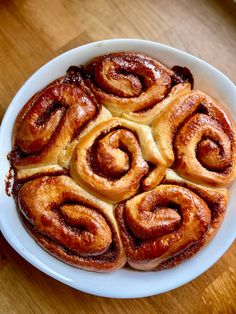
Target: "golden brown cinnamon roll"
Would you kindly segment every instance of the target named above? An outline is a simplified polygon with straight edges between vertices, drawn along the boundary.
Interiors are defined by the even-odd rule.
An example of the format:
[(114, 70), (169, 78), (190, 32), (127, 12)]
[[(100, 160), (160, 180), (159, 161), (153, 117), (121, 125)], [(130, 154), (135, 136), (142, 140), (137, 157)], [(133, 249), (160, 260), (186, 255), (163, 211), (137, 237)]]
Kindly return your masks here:
[(87, 84), (90, 86), (98, 101), (105, 106), (116, 116), (121, 116), (133, 121), (150, 125), (154, 118), (164, 107), (168, 105), (176, 95), (184, 94), (191, 89), (190, 83), (180, 83), (173, 88), (175, 73), (156, 60), (144, 55), (130, 52), (122, 52), (105, 55), (94, 59), (85, 67), (85, 71), (88, 77)]
[(81, 87), (63, 82), (63, 78), (55, 81), (33, 96), (23, 108), (17, 118), (14, 130), (14, 143), (15, 149), (11, 156), (14, 167), (18, 170), (17, 175), (18, 179), (24, 179), (39, 172), (44, 173), (64, 173), (63, 168), (68, 168), (72, 152), (77, 143), (79, 137), (81, 136), (94, 125), (112, 116), (104, 107), (98, 106), (90, 96)]
[(95, 127), (80, 141), (75, 150), (71, 162), (70, 172), (73, 179), (100, 198), (112, 203), (127, 199), (137, 193), (139, 189), (146, 190), (151, 189), (159, 183), (163, 177), (166, 169), (166, 165), (152, 137), (150, 127), (141, 125), (119, 118), (113, 118), (101, 123)]
[(153, 135), (169, 167), (173, 167), (180, 175), (198, 183), (215, 186), (223, 186), (229, 184), (236, 177), (236, 137), (235, 128), (229, 116), (223, 108), (214, 100), (202, 92), (198, 91), (193, 91), (184, 96), (180, 96), (178, 100), (166, 108), (157, 116), (152, 125)]
[(126, 251), (128, 262), (133, 268), (144, 270), (162, 269), (172, 267), (195, 254), (202, 246), (206, 244), (216, 231), (221, 223), (223, 219), (228, 197), (227, 189), (212, 189), (192, 183), (180, 177), (171, 170), (168, 170), (162, 183), (151, 191), (140, 194), (116, 206), (116, 216), (121, 232), (121, 237)]
[(81, 188), (70, 178), (66, 176), (46, 176), (25, 183), (21, 188), (18, 195), (18, 203), (23, 222), (28, 231), (41, 246), (56, 257), (74, 266), (100, 272), (115, 270), (122, 267), (125, 263), (126, 259), (115, 221), (113, 215), (113, 210), (112, 206), (97, 199)]

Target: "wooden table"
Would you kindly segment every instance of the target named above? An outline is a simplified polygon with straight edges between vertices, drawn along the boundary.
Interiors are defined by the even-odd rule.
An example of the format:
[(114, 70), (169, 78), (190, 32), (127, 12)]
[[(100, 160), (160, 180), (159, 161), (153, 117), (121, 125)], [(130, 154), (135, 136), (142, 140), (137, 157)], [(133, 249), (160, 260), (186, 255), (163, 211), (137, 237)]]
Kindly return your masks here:
[[(122, 0), (68, 1), (24, 0), (20, 1), (2, 0), (0, 6), (0, 117), (2, 117), (13, 96), (26, 79), (37, 69), (52, 58), (69, 49), (95, 40), (124, 37), (149, 39), (180, 48), (197, 56), (207, 61), (222, 71), (234, 81), (236, 80), (236, 64), (235, 60), (236, 44), (236, 21), (233, 16), (233, 1), (195, 0), (164, 1)], [(165, 294), (142, 299), (122, 300), (108, 299), (92, 296), (75, 290), (43, 274), (21, 258), (0, 235), (0, 313), (135, 313), (236, 313), (236, 243), (234, 243), (224, 256), (207, 272), (187, 285)]]

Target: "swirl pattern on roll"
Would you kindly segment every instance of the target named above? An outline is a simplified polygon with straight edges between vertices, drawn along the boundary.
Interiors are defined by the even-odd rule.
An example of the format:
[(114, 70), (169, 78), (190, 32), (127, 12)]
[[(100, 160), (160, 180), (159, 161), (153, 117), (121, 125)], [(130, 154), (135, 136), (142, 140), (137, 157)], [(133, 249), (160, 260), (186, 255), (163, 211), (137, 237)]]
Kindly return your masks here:
[[(96, 58), (88, 63), (85, 67), (85, 72), (88, 78), (87, 82), (99, 102), (108, 108), (114, 115), (124, 117), (136, 122), (147, 124), (151, 123), (155, 115), (159, 112), (177, 95), (183, 94), (187, 91), (191, 89), (189, 83), (180, 83), (172, 89), (172, 85), (177, 83), (174, 81), (175, 73), (156, 60), (147, 56), (131, 52), (127, 53), (116, 53), (110, 54)], [(178, 80), (182, 82), (184, 80)]]
[(139, 189), (148, 190), (157, 185), (163, 177), (166, 169), (166, 165), (152, 137), (150, 127), (141, 125), (119, 118), (111, 118), (95, 127), (80, 141), (75, 150), (71, 162), (70, 172), (72, 177), (77, 182), (88, 189), (97, 196), (109, 202), (114, 203), (128, 198), (138, 192)]
[(169, 167), (173, 167), (181, 176), (192, 180), (198, 183), (214, 186), (223, 186), (232, 182), (236, 174), (236, 137), (235, 128), (229, 116), (223, 108), (214, 100), (202, 92), (198, 91), (193, 91), (181, 97), (173, 104), (167, 107), (157, 116), (152, 125), (153, 135)]
[(18, 202), (23, 221), (28, 231), (32, 234), (36, 241), (52, 254), (65, 261), (75, 266), (91, 270), (102, 271), (109, 271), (117, 269), (123, 266), (126, 261), (125, 256), (114, 219), (112, 215), (112, 207), (95, 198), (78, 186), (71, 178), (64, 176), (50, 177), (46, 176), (25, 183), (21, 188), (18, 195)]
[(51, 83), (41, 91), (35, 94), (28, 102), (18, 116), (15, 126), (14, 133), (15, 156), (13, 158), (14, 167), (18, 169), (20, 177), (25, 177), (30, 176), (34, 171), (48, 172), (61, 171), (65, 168), (69, 167), (70, 154), (77, 142), (76, 138), (80, 136), (88, 126), (95, 121), (99, 122), (110, 117), (110, 113), (103, 108), (99, 107), (85, 90), (82, 89), (80, 85), (65, 83), (62, 78)]
[(128, 262), (133, 268), (144, 270), (149, 270), (169, 268), (175, 266), (184, 260), (190, 257), (198, 251), (201, 247), (205, 245), (217, 230), (223, 219), (227, 203), (228, 195), (226, 189), (216, 190), (200, 186), (183, 179), (173, 172), (173, 170), (168, 170), (162, 184), (150, 191), (138, 195), (129, 200), (122, 202), (116, 206), (115, 213), (121, 232), (121, 237), (126, 251)]

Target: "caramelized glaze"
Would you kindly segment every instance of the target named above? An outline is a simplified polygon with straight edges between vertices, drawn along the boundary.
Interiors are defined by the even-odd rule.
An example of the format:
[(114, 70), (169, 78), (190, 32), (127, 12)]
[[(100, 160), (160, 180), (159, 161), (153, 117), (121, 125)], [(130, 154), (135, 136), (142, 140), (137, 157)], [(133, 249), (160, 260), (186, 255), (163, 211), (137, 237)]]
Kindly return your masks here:
[(153, 135), (160, 150), (164, 153), (166, 161), (169, 167), (173, 167), (180, 175), (195, 182), (212, 186), (224, 186), (232, 182), (236, 175), (236, 137), (235, 128), (231, 120), (224, 109), (214, 100), (202, 92), (198, 91), (193, 91), (181, 97), (172, 105), (167, 107), (157, 116), (152, 125)]
[(17, 117), (13, 132), (13, 147), (8, 156), (12, 166), (5, 186), (9, 194), (10, 179), (14, 181), (12, 190), (22, 223), (33, 238), (48, 252), (61, 260), (74, 266), (88, 270), (105, 272), (117, 270), (128, 262), (131, 267), (141, 270), (158, 270), (173, 267), (192, 256), (210, 241), (219, 228), (225, 213), (228, 197), (227, 185), (236, 177), (236, 151), (235, 128), (225, 109), (203, 92), (193, 90), (193, 76), (187, 68), (176, 66), (171, 70), (153, 58), (132, 52), (119, 52), (97, 57), (84, 66), (71, 66), (64, 77), (57, 79), (35, 94), (26, 104)]
[(188, 89), (189, 84), (182, 84), (183, 82), (188, 81), (189, 77), (185, 78), (181, 77), (154, 59), (140, 54), (130, 52), (128, 53), (116, 53), (110, 54), (96, 58), (88, 63), (85, 68), (85, 72), (88, 78), (87, 82), (94, 93), (98, 101), (106, 107), (116, 116), (121, 116), (133, 121), (146, 124), (150, 124), (157, 113), (161, 111), (167, 104), (170, 99), (164, 101), (169, 94), (173, 94), (172, 87), (177, 84), (180, 84), (174, 89), (182, 93), (184, 88)]

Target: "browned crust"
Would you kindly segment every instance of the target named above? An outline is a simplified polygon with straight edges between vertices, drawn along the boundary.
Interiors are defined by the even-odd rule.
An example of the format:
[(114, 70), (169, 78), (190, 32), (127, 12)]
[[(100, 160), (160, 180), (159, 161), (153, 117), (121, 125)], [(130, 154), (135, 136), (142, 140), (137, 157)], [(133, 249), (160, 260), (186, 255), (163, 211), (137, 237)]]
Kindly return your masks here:
[[(64, 95), (69, 91), (68, 99), (73, 102), (76, 97), (80, 98), (87, 97), (87, 101), (81, 105), (88, 111), (84, 116), (87, 120), (68, 135), (68, 140), (64, 147), (70, 144), (77, 135), (81, 133), (81, 142), (85, 141), (86, 136), (83, 131), (89, 123), (93, 126), (93, 122), (105, 106), (116, 116), (122, 116), (129, 120), (144, 124), (150, 125), (154, 120), (146, 117), (154, 112), (158, 116), (152, 125), (152, 135), (160, 149), (160, 154), (158, 162), (152, 158), (143, 161), (141, 177), (133, 194), (126, 193), (132, 188), (132, 184), (125, 189), (123, 202), (117, 204), (116, 191), (108, 192), (109, 197), (93, 193), (110, 202), (116, 203), (114, 215), (119, 226), (118, 230), (113, 217), (102, 213), (112, 232), (112, 243), (106, 252), (96, 256), (87, 256), (76, 254), (37, 229), (23, 210), (19, 211), (20, 218), (25, 228), (38, 244), (55, 257), (73, 266), (92, 271), (103, 272), (113, 271), (122, 267), (126, 262), (126, 253), (131, 267), (143, 270), (160, 270), (174, 267), (193, 256), (212, 239), (222, 223), (227, 205), (228, 197), (226, 191), (208, 188), (198, 184), (207, 184), (211, 186), (224, 186), (232, 181), (236, 175), (236, 144), (235, 127), (226, 111), (215, 101), (200, 91), (190, 91), (190, 84), (185, 82), (184, 76), (178, 75), (157, 61), (147, 56), (130, 52), (120, 52), (106, 55), (93, 59), (84, 67), (70, 67), (66, 75), (53, 81), (40, 91), (33, 95), (22, 109), (17, 117), (13, 131), (13, 151), (9, 154), (9, 158), (14, 176), (13, 194), (17, 202), (19, 191), (26, 182), (49, 175), (49, 178), (58, 177), (63, 174), (70, 178), (73, 169), (68, 170), (64, 164), (59, 163), (60, 143), (63, 139), (63, 128), (68, 129), (74, 122), (75, 114), (66, 122), (67, 103), (63, 108), (60, 122), (53, 135), (45, 145), (40, 145), (40, 138), (33, 148), (33, 152), (27, 151), (21, 149), (19, 144), (23, 140), (18, 138), (24, 122), (39, 98), (53, 88)], [(144, 266), (145, 262), (149, 263), (150, 259), (145, 259), (145, 253), (141, 252), (139, 258), (135, 252), (144, 241), (133, 234), (128, 227), (127, 218), (124, 214), (127, 199), (144, 191), (152, 189), (158, 184), (163, 177), (167, 166), (172, 167), (185, 178), (189, 178), (188, 166), (184, 162), (183, 154), (178, 152), (180, 146), (188, 146), (188, 131), (194, 132), (194, 128), (200, 128), (205, 123), (217, 128), (228, 137), (230, 143), (229, 162), (224, 157), (221, 150), (219, 155), (222, 159), (220, 164), (226, 165), (222, 172), (222, 178), (218, 179), (205, 177), (203, 181), (198, 179), (197, 167), (191, 177), (193, 183), (182, 178), (167, 176), (160, 183), (164, 185), (170, 184), (187, 189), (197, 195), (204, 203), (203, 208), (208, 207), (211, 213), (211, 220), (203, 236), (199, 239), (180, 249), (178, 253), (167, 256), (150, 266)], [(93, 155), (97, 154), (96, 140), (88, 151), (86, 157), (87, 161), (95, 160), (94, 168), (90, 165), (91, 170), (114, 183), (116, 179), (122, 177), (123, 173), (112, 158), (112, 152), (108, 154), (106, 149), (100, 148), (101, 154), (99, 167), (96, 159)], [(215, 150), (212, 155), (217, 155), (217, 143), (204, 143), (196, 147), (196, 156), (208, 163), (208, 151)], [(157, 164), (161, 169), (161, 174), (155, 184), (146, 188), (144, 183)], [(168, 149), (163, 148), (158, 141), (158, 133), (161, 137), (170, 136), (170, 144)], [(32, 170), (39, 169), (37, 173), (26, 174), (20, 181), (17, 175), (21, 169), (26, 170), (28, 166)], [(159, 129), (155, 135), (155, 128), (164, 119), (169, 126), (166, 132)], [(118, 131), (119, 127), (109, 130), (128, 134), (129, 127), (121, 127), (122, 131)], [(132, 131), (137, 145), (141, 146), (135, 126)], [(200, 117), (195, 124), (189, 126), (192, 114)], [(127, 159), (131, 160), (127, 145), (121, 144), (121, 149), (127, 153)], [(161, 83), (159, 92), (155, 93), (152, 88), (157, 82)], [(47, 122), (48, 118), (44, 115), (36, 124)], [(76, 156), (75, 147), (79, 141), (67, 153)], [(6, 188), (9, 194), (10, 171), (6, 183)], [(154, 98), (148, 98), (145, 94), (149, 89)], [(120, 90), (116, 82), (120, 80), (124, 90)], [(107, 76), (114, 82), (113, 86), (107, 83)], [(84, 184), (74, 177), (79, 187)], [(42, 151), (37, 151), (38, 144), (43, 147)], [(44, 165), (52, 166), (51, 170), (45, 169)], [(153, 110), (156, 105), (160, 107), (160, 111)], [(188, 82), (193, 83), (191, 76)], [(182, 128), (181, 136), (177, 135)], [(216, 175), (221, 172), (217, 168)], [(86, 134), (92, 134), (93, 129)], [(115, 165), (112, 170), (111, 163)], [(76, 153), (81, 155), (81, 150)], [(73, 167), (73, 158), (71, 163)], [(125, 254), (123, 244), (126, 250)]]
[(129, 230), (124, 213), (126, 201), (115, 206), (115, 214), (121, 233), (121, 237), (127, 254), (128, 262), (132, 267), (143, 270), (161, 270), (174, 267), (193, 256), (208, 243), (212, 239), (222, 223), (227, 205), (228, 197), (227, 193), (218, 191), (207, 189), (205, 187), (196, 185), (186, 180), (180, 181), (165, 179), (161, 183), (168, 184), (173, 184), (184, 187), (195, 193), (197, 195), (206, 203), (211, 212), (211, 220), (207, 230), (201, 238), (200, 240), (190, 243), (188, 247), (182, 250), (178, 253), (172, 256), (165, 258), (164, 261), (157, 261), (156, 265), (146, 269), (145, 263), (149, 261), (146, 260), (145, 253), (140, 252), (140, 259), (138, 262), (136, 251), (140, 249), (145, 240), (135, 237), (133, 233)]
[(126, 259), (119, 239), (117, 234), (114, 229), (114, 228), (110, 222), (110, 226), (112, 230), (113, 236), (113, 241), (109, 251), (105, 253), (100, 256), (94, 257), (84, 257), (74, 254), (35, 230), (25, 217), (20, 213), (20, 217), (22, 222), (24, 226), (28, 232), (40, 246), (44, 249), (50, 254), (54, 256), (62, 261), (67, 263), (72, 266), (80, 268), (91, 271), (100, 272), (109, 272), (117, 270), (123, 267), (126, 262)]

